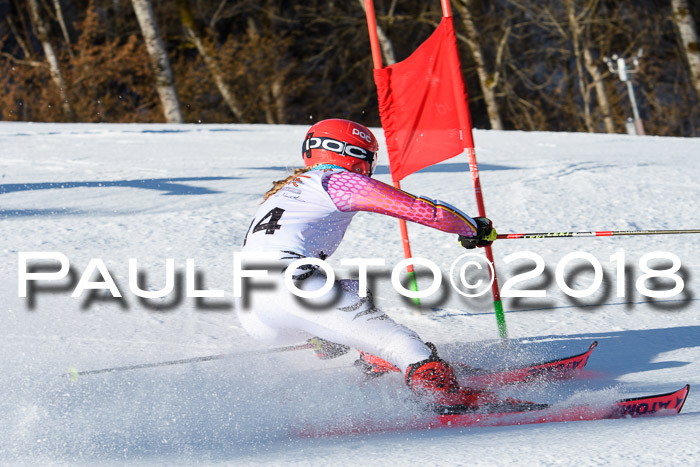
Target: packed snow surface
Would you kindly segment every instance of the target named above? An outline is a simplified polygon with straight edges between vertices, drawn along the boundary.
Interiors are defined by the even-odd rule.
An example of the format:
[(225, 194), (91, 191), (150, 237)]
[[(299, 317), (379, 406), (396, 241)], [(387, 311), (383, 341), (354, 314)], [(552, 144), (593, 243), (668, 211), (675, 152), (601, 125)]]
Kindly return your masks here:
[[(454, 236), (417, 225), (408, 226), (414, 255), (437, 263), (445, 277), (439, 291), (416, 307), (391, 288), (390, 271), (403, 257), (397, 220), (375, 214), (358, 213), (337, 253), (328, 260), (339, 277), (356, 277), (356, 270), (339, 266), (342, 258), (384, 258), (387, 266), (373, 271), (370, 282), (378, 306), (440, 347), (442, 356), (488, 369), (582, 353), (594, 339), (600, 342), (580, 379), (501, 390), (503, 394), (551, 403), (599, 402), (678, 389), (689, 382), (692, 390), (681, 416), (488, 428), (412, 431), (300, 440), (299, 430), (371, 421), (399, 422), (420, 413), (398, 374), (366, 382), (352, 365), (357, 352), (332, 360), (318, 360), (309, 350), (272, 354), (242, 331), (232, 304), (233, 253), (238, 251), (263, 192), (301, 163), (300, 146), (307, 127), (252, 125), (120, 125), (0, 123), (0, 290), (3, 306), (0, 322), (0, 369), (3, 379), (0, 406), (0, 465), (80, 464), (207, 465), (217, 464), (382, 465), (600, 465), (690, 465), (700, 463), (700, 397), (693, 387), (700, 388), (700, 235), (673, 235), (501, 240), (493, 246), (501, 289), (544, 291), (545, 297), (503, 298), (510, 345), (504, 346), (498, 336), (490, 292), (475, 299), (455, 293), (447, 278), (454, 259), (465, 253)], [(500, 233), (700, 228), (700, 139), (559, 133), (475, 131), (475, 141), (487, 213)], [(473, 216), (478, 212), (465, 154), (410, 176), (401, 182), (403, 190), (453, 204)], [(70, 273), (62, 280), (30, 282), (27, 297), (20, 297), (20, 252), (59, 253), (70, 261)], [(81, 371), (221, 354), (232, 353), (236, 358), (66, 378), (69, 367)], [(175, 261), (175, 290), (163, 298), (141, 299), (130, 289), (129, 258), (137, 259), (141, 288), (157, 292), (165, 285), (167, 259)], [(197, 290), (223, 290), (223, 298), (186, 297), (186, 260), (193, 259)], [(122, 297), (88, 287), (108, 284), (96, 265), (101, 261)], [(58, 272), (57, 260), (29, 261), (42, 272)], [(385, 147), (376, 178), (390, 183)], [(682, 281), (682, 291), (672, 296), (651, 297), (650, 291), (669, 291)], [(434, 280), (427, 268), (418, 268), (422, 290)], [(640, 279), (646, 266), (662, 271), (649, 280)], [(573, 298), (566, 288), (591, 294)], [(81, 297), (71, 297), (82, 279)]]

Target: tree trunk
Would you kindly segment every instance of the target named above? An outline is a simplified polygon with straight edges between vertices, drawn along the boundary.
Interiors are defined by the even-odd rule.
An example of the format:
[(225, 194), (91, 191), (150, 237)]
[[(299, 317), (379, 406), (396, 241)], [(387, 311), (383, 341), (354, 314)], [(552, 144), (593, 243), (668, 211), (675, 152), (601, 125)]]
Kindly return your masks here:
[[(594, 86), (596, 91), (596, 97), (601, 112), (603, 116), (603, 121), (606, 132), (613, 134), (616, 132), (614, 122), (612, 116), (612, 110), (609, 102), (607, 93), (604, 85), (603, 76), (594, 58), (589, 45), (591, 43), (589, 34), (585, 34), (581, 37), (585, 39), (582, 43), (582, 47), (584, 62), (586, 69), (593, 79)], [(596, 8), (594, 5), (590, 7), (591, 12), (589, 16), (592, 16)], [(587, 30), (590, 34), (590, 21), (587, 25)], [(595, 19), (591, 19), (593, 22)]]
[(583, 50), (584, 56), (584, 62), (587, 70), (592, 77), (593, 78), (596, 91), (596, 95), (599, 106), (603, 116), (604, 125), (607, 133), (616, 133), (612, 116), (612, 112), (605, 88), (602, 75), (592, 56), (590, 49), (584, 46)]
[(572, 40), (578, 75), (581, 81), (579, 86), (584, 100), (586, 125), (589, 132), (595, 131), (592, 118), (590, 114), (590, 105), (591, 101), (588, 90), (581, 68), (581, 62), (591, 76), (596, 92), (596, 97), (600, 110), (603, 115), (603, 122), (607, 133), (615, 133), (615, 129), (611, 109), (604, 86), (602, 74), (595, 61), (584, 32), (584, 26), (581, 19), (585, 17), (590, 17), (595, 6), (589, 2), (583, 9), (590, 10), (577, 16), (575, 9), (575, 2), (572, 0), (566, 0), (566, 4), (567, 18), (572, 35)]
[(71, 58), (75, 58), (71, 45), (70, 35), (69, 35), (68, 31), (63, 14), (63, 11), (59, 0), (53, 0), (55, 11), (56, 9), (56, 16), (66, 43), (68, 52)]
[(20, 34), (20, 33), (15, 26), (11, 16), (7, 15), (6, 20), (10, 30), (14, 35), (15, 39), (22, 50), (24, 57), (28, 60), (32, 60), (33, 56), (30, 49), (25, 41)]
[(687, 0), (671, 0), (672, 6), (673, 20), (676, 24), (690, 70), (691, 81), (700, 100), (700, 43), (696, 26), (694, 19), (690, 13), (689, 4)]
[(188, 0), (177, 0), (178, 7), (181, 21), (188, 37), (195, 46), (202, 57), (221, 95), (229, 108), (237, 120), (244, 122), (244, 113), (240, 105), (231, 88), (226, 81), (223, 72), (217, 62), (214, 51), (204, 43), (201, 32), (193, 17)]
[(49, 66), (51, 76), (59, 91), (62, 109), (66, 117), (70, 120), (75, 120), (75, 115), (67, 96), (67, 87), (60, 68), (58, 58), (50, 41), (47, 28), (42, 17), (38, 0), (29, 0), (28, 3), (31, 20), (36, 31), (37, 37), (42, 45), (47, 62)]
[(571, 40), (574, 52), (574, 60), (575, 64), (579, 91), (583, 100), (584, 120), (587, 132), (594, 133), (594, 127), (590, 110), (590, 94), (588, 90), (582, 63), (583, 60), (581, 48), (581, 26), (575, 12), (574, 0), (566, 0), (565, 3), (567, 19), (569, 24), (569, 28), (571, 32)]
[(163, 109), (165, 118), (168, 123), (180, 123), (184, 122), (176, 91), (170, 61), (158, 28), (150, 0), (132, 0), (132, 5), (138, 20), (155, 73), (157, 89)]
[(276, 120), (278, 124), (284, 124), (288, 122), (287, 114), (286, 97), (284, 93), (285, 87), (284, 88), (286, 75), (279, 74), (274, 80), (271, 87), (271, 91), (276, 111)]
[(465, 40), (472, 53), (475, 62), (480, 83), (486, 105), (491, 128), (495, 130), (502, 130), (503, 126), (498, 106), (496, 99), (495, 90), (498, 80), (498, 74), (492, 74), (488, 72), (481, 47), (479, 41), (479, 35), (474, 22), (466, 0), (462, 0), (455, 3), (458, 10), (467, 33)]

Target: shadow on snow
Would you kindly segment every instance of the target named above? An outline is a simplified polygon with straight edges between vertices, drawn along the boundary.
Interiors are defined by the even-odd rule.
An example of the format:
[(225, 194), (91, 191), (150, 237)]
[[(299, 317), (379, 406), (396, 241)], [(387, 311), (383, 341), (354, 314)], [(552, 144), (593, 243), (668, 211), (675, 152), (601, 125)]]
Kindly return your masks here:
[(26, 191), (80, 188), (96, 188), (125, 187), (151, 190), (162, 191), (164, 195), (192, 195), (215, 194), (222, 192), (204, 187), (195, 186), (180, 182), (190, 182), (232, 180), (240, 177), (228, 177), (218, 176), (216, 177), (194, 177), (151, 179), (144, 179), (109, 181), (56, 182), (32, 183), (4, 184), (0, 184), (0, 195), (10, 193)]

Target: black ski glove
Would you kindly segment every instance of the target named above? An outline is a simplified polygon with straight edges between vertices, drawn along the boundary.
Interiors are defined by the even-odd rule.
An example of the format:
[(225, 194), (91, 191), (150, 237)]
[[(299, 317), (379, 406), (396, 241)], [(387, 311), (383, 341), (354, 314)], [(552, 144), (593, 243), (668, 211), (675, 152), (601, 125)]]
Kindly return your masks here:
[(469, 237), (463, 235), (459, 235), (459, 242), (461, 246), (467, 249), (473, 249), (477, 247), (485, 247), (490, 246), (497, 237), (497, 232), (493, 227), (490, 219), (482, 217), (475, 217), (474, 219), (477, 225), (477, 232), (475, 236)]

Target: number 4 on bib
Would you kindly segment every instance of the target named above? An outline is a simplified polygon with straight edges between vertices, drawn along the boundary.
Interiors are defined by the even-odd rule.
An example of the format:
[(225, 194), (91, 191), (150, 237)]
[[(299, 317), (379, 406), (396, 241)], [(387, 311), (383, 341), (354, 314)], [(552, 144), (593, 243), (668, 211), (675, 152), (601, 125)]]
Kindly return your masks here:
[[(263, 230), (265, 230), (265, 233), (269, 235), (274, 234), (276, 230), (280, 229), (282, 227), (278, 223), (283, 214), (286, 210), (279, 208), (273, 208), (258, 222), (253, 229), (253, 233)], [(269, 218), (269, 222), (264, 222), (264, 221)]]
[[(265, 234), (271, 235), (275, 233), (275, 231), (280, 229), (281, 227), (278, 222), (282, 216), (285, 211), (284, 209), (275, 207), (271, 210), (261, 218), (259, 222), (253, 227), (252, 232), (254, 233), (263, 230), (265, 231)], [(244, 240), (244, 246), (247, 242), (247, 238), (250, 233), (250, 228)], [(268, 217), (269, 221), (265, 222)], [(252, 222), (251, 225), (252, 228)]]

